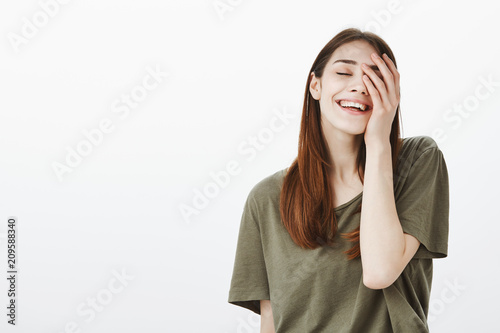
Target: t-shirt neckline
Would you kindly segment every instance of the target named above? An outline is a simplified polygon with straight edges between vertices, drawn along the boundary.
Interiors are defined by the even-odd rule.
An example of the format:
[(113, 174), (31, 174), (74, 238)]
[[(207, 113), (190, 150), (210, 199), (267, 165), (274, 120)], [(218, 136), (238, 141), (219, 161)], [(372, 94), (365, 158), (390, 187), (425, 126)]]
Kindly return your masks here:
[(349, 201), (333, 209), (336, 211), (340, 210), (341, 209), (345, 208), (351, 204), (355, 201), (360, 197), (362, 196), (363, 191), (361, 191), (361, 192)]
[[(334, 207), (334, 211), (337, 211), (345, 208), (351, 204), (355, 201), (360, 197), (362, 196), (363, 192), (362, 190), (361, 192), (349, 201), (335, 208)], [(282, 171), (282, 175), (284, 176), (288, 170), (288, 167), (281, 170)]]

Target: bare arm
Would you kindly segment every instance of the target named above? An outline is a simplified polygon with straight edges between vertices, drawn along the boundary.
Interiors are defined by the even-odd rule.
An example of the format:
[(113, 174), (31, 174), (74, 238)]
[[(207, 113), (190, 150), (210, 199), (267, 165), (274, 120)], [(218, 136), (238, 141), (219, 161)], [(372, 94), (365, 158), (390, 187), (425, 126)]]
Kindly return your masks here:
[(390, 137), (392, 124), (400, 101), (399, 73), (393, 61), (385, 54), (383, 59), (375, 53), (371, 55), (383, 76), (381, 79), (371, 68), (366, 67), (365, 83), (374, 103), (372, 114), (366, 127), (364, 136), (366, 147), (366, 159), (363, 186), (363, 199), (360, 221), (360, 246), (363, 275), (363, 282), (369, 289), (382, 289), (388, 287), (397, 279), (416, 252), (420, 244), (419, 240), (411, 235), (404, 233), (399, 218), (396, 207), (393, 186), (393, 172)]
[(366, 159), (366, 167), (363, 192), (363, 204), (360, 221), (360, 239), (361, 259), (363, 271), (363, 282), (368, 288), (375, 289), (386, 288), (396, 280), (418, 249), (420, 243), (414, 236), (403, 233), (402, 226), (397, 213), (394, 196), (391, 153), (390, 144), (387, 139), (387, 143), (373, 146), (367, 146)]
[(270, 300), (260, 300), (261, 316), (261, 328), (260, 333), (275, 333), (274, 323), (272, 310)]

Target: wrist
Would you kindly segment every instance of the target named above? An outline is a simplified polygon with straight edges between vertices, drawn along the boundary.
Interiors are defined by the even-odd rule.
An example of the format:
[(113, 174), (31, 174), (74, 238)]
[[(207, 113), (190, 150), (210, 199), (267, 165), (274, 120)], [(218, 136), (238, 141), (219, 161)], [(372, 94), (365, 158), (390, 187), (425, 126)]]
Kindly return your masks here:
[(367, 142), (365, 142), (366, 148), (367, 153), (372, 152), (378, 153), (382, 153), (387, 151), (391, 152), (391, 144), (389, 140), (385, 140), (377, 139), (378, 140), (374, 140)]

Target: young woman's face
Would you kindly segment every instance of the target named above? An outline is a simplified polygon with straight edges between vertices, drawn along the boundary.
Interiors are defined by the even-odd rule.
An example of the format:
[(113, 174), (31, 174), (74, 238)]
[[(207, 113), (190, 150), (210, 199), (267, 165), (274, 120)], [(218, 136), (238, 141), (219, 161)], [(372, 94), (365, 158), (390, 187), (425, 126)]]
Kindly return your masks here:
[[(328, 131), (337, 130), (354, 135), (358, 135), (364, 133), (366, 126), (371, 115), (371, 111), (373, 106), (371, 98), (362, 78), (365, 73), (362, 69), (361, 64), (365, 63), (373, 68), (378, 75), (382, 78), (382, 74), (378, 70), (371, 57), (372, 53), (379, 53), (370, 44), (365, 41), (354, 41), (344, 44), (337, 48), (326, 65), (324, 71), (323, 76), (319, 79), (313, 75), (310, 87), (310, 91), (313, 97), (319, 101), (321, 112), (321, 118), (324, 129)], [(350, 101), (362, 104), (354, 106), (367, 109), (365, 111), (341, 106)]]

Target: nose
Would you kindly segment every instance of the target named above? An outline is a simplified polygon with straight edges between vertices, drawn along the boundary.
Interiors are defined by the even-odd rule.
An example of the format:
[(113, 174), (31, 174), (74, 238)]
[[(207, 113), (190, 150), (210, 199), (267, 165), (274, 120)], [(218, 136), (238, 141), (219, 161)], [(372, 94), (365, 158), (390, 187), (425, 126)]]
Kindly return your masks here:
[(351, 83), (349, 87), (349, 91), (352, 92), (357, 92), (362, 94), (368, 96), (368, 91), (363, 81), (362, 77), (364, 73), (361, 73), (361, 75), (357, 75), (352, 77)]

